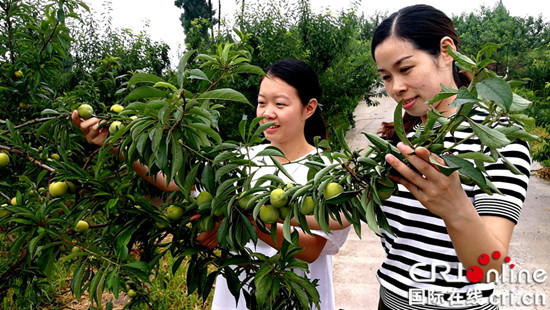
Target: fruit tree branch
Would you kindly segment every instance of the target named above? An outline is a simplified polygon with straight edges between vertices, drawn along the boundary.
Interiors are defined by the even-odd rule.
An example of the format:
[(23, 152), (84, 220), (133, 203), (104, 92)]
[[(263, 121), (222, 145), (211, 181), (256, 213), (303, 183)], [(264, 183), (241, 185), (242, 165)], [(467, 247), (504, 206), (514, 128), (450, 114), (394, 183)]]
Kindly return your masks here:
[[(59, 116), (55, 116), (53, 117), (48, 117), (36, 119), (34, 119), (25, 123), (20, 124), (14, 127), (14, 129), (18, 129), (31, 125), (38, 123), (48, 121), (57, 118), (61, 117)], [(10, 132), (9, 130), (5, 130), (5, 131), (0, 133), (0, 135), (4, 135), (9, 133)]]
[(37, 165), (38, 166), (51, 172), (54, 172), (55, 170), (54, 168), (43, 163), (39, 161), (28, 155), (22, 151), (8, 146), (0, 145), (0, 150), (6, 150), (12, 153), (18, 154), (22, 156), (28, 160), (32, 163)]

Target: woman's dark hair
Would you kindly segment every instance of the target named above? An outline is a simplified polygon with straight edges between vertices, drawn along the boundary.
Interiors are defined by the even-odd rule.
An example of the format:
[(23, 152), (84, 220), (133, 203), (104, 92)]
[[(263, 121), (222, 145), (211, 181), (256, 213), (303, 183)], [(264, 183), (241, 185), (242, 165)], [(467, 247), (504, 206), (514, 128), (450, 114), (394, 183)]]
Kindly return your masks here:
[[(390, 37), (394, 37), (402, 39), (411, 43), (415, 48), (426, 52), (433, 56), (437, 56), (441, 53), (440, 44), (442, 38), (447, 36), (451, 38), (458, 49), (459, 45), (459, 39), (452, 21), (445, 13), (431, 6), (420, 4), (405, 7), (394, 13), (380, 23), (375, 30), (373, 36), (371, 46), (371, 54), (375, 61), (375, 50), (378, 45)], [(469, 85), (471, 80), (469, 76), (460, 72), (453, 61), (453, 77), (458, 87)], [(395, 131), (393, 128), (393, 123), (383, 123), (383, 127), (379, 132), (383, 138), (391, 140), (395, 139)], [(409, 132), (414, 126), (420, 122), (420, 118), (405, 113), (403, 119), (406, 131)]]
[[(303, 61), (295, 59), (284, 59), (269, 66), (265, 70), (267, 76), (278, 77), (296, 89), (303, 105), (307, 105), (311, 99), (316, 99), (319, 103), (322, 93), (318, 78), (315, 72), (308, 64)], [(314, 137), (319, 136), (323, 139), (327, 139), (327, 135), (326, 124), (320, 110), (320, 104), (314, 112), (306, 121), (304, 129), (305, 138), (309, 144), (314, 145)], [(263, 79), (262, 77), (260, 84)]]

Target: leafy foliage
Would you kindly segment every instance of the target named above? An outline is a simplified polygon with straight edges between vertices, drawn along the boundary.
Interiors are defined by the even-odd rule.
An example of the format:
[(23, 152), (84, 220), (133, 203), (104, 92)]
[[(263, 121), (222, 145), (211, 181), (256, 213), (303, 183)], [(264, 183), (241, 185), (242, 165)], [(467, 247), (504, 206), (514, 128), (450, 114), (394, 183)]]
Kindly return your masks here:
[[(328, 119), (330, 125), (343, 124), (355, 105), (370, 87), (374, 70), (368, 56), (368, 46), (357, 30), (369, 28), (352, 14), (315, 15), (305, 6), (296, 7), (298, 20), (288, 20), (278, 11), (258, 12), (257, 17), (273, 15), (274, 19), (244, 18), (238, 41), (221, 36), (218, 43), (184, 54), (176, 71), (164, 76), (166, 48), (140, 35), (114, 31), (92, 49), (95, 26), (82, 26), (82, 32), (69, 31), (69, 19), (77, 19), (85, 4), (75, 0), (42, 2), (22, 1), (2, 2), (1, 26), (0, 55), (0, 149), (10, 155), (0, 178), (0, 194), (7, 203), (0, 204), (0, 228), (7, 239), (0, 256), (0, 298), (18, 308), (38, 308), (49, 299), (49, 284), (60, 274), (58, 262), (71, 267), (70, 289), (79, 300), (87, 292), (94, 308), (114, 306), (110, 300), (103, 306), (102, 293), (110, 290), (116, 299), (123, 292), (133, 296), (128, 307), (153, 305), (150, 289), (153, 279), (164, 278), (163, 258), (170, 255), (172, 274), (186, 266), (187, 293), (206, 298), (211, 292), (216, 276), (224, 275), (236, 296), (243, 289), (249, 308), (308, 308), (320, 301), (315, 282), (307, 279), (307, 264), (294, 257), (301, 250), (290, 222), (293, 218), (307, 232), (311, 231), (302, 210), (308, 196), (315, 202), (312, 216), (327, 232), (329, 220), (349, 220), (358, 234), (364, 222), (374, 231), (390, 230), (379, 205), (395, 188), (386, 179), (389, 169), (383, 158), (388, 151), (397, 155), (394, 146), (372, 134), (365, 134), (374, 146), (363, 153), (347, 148), (341, 130), (334, 133), (339, 144), (317, 140), (318, 153), (302, 161), (310, 170), (306, 184), (286, 184), (280, 176), (290, 177), (282, 164), (272, 161), (277, 173), (254, 180), (255, 172), (264, 158), (282, 156), (280, 149), (268, 148), (250, 159), (249, 148), (263, 141), (262, 131), (272, 124), (259, 125), (260, 118), (242, 118), (243, 109), (254, 110), (248, 103), (266, 60), (284, 57), (306, 58), (319, 72), (327, 97), (343, 104), (325, 104), (325, 110), (342, 119)], [(493, 150), (511, 140), (536, 138), (518, 129), (526, 119), (521, 113), (530, 103), (512, 92), (519, 84), (489, 71), (495, 45), (486, 46), (472, 59), (460, 54), (454, 55), (462, 68), (476, 76), (470, 88), (444, 89), (439, 98), (456, 95), (457, 117), (446, 122), (432, 111), (426, 129), (410, 139), (404, 137), (400, 123), (400, 107), (396, 111), (396, 128), (404, 142), (429, 147), (436, 155), (443, 152), (438, 142), (443, 134), (468, 121), (484, 145)], [(261, 220), (260, 211), (274, 189), (283, 189), (290, 211), (282, 219), (284, 241), (278, 254), (270, 258), (251, 251), (245, 244), (258, 241), (257, 229), (274, 235), (275, 229)], [(105, 126), (121, 121), (121, 128), (110, 135), (106, 145), (98, 150), (82, 140), (69, 119), (69, 113), (83, 102), (91, 104)], [(503, 159), (496, 151), (489, 156), (468, 153), (465, 159), (446, 157), (449, 167), (440, 167), (447, 172), (456, 170), (489, 192), (494, 190), (480, 171), (481, 161)], [(179, 192), (159, 192), (130, 169), (136, 160), (149, 166), (151, 177), (160, 172), (178, 185)], [(217, 226), (218, 250), (209, 250), (195, 241), (196, 235)], [(70, 190), (64, 195), (53, 197), (47, 189), (52, 182), (65, 182)], [(472, 124), (469, 119), (479, 108), (490, 114), (483, 124)], [(344, 192), (328, 199), (324, 191), (332, 182), (341, 185)], [(192, 192), (193, 188), (212, 193), (213, 199), (201, 204)], [(237, 122), (223, 124), (222, 111), (238, 110)], [(181, 219), (171, 219), (166, 211), (173, 205), (183, 209)], [(126, 161), (112, 157), (110, 147), (117, 146)], [(496, 130), (491, 125), (503, 116), (511, 120)], [(75, 229), (79, 220), (89, 222), (89, 230)], [(115, 103), (125, 106), (121, 113), (108, 109)], [(232, 124), (235, 138), (228, 139), (225, 131)], [(533, 113), (544, 111), (545, 104), (534, 104)], [(252, 195), (245, 209), (238, 203)], [(270, 42), (270, 36), (282, 41)]]
[[(186, 35), (186, 41), (189, 45), (190, 49), (197, 49), (197, 39), (206, 37), (208, 34), (208, 29), (218, 23), (219, 21), (214, 18), (215, 10), (213, 10), (211, 0), (208, 1), (208, 3), (204, 0), (176, 0), (174, 3), (175, 6), (183, 9), (185, 11), (181, 14), (180, 18), (182, 26)], [(197, 35), (192, 35), (196, 32)]]

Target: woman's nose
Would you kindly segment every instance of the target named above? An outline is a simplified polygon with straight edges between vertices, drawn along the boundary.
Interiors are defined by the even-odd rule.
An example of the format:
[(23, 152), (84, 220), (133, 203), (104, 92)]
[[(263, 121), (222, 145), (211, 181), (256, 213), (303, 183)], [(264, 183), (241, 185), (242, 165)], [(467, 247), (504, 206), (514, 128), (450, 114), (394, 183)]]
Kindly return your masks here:
[(392, 83), (392, 87), (391, 91), (395, 94), (398, 95), (403, 93), (406, 91), (407, 87), (406, 83), (404, 83), (403, 79), (396, 77), (394, 77)]
[(266, 118), (274, 118), (274, 114), (273, 110), (269, 108), (265, 108), (263, 111), (262, 115), (260, 115)]

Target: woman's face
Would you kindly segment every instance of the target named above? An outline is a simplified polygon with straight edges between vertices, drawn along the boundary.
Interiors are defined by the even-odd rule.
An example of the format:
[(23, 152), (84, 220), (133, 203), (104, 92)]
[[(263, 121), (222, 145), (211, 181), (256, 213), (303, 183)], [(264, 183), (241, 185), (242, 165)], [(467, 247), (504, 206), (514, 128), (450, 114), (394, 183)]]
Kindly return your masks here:
[[(431, 107), (425, 104), (441, 91), (441, 84), (451, 88), (457, 88), (452, 76), (452, 59), (447, 52), (442, 52), (439, 56), (435, 57), (422, 50), (417, 49), (408, 41), (391, 36), (377, 46), (375, 50), (375, 57), (379, 73), (383, 80), (387, 93), (397, 102), (403, 101), (403, 108), (411, 115), (420, 117), (425, 121), (427, 113)], [(452, 102), (453, 97), (433, 104), (436, 110), (447, 116), (455, 111), (447, 106)]]
[(309, 115), (307, 107), (303, 105), (295, 88), (278, 77), (268, 76), (261, 81), (258, 97), (257, 112), (258, 117), (265, 117), (260, 123), (275, 122), (275, 124), (264, 131), (265, 137), (273, 144), (278, 145), (286, 143), (295, 139), (305, 139), (304, 132), (305, 121)]

